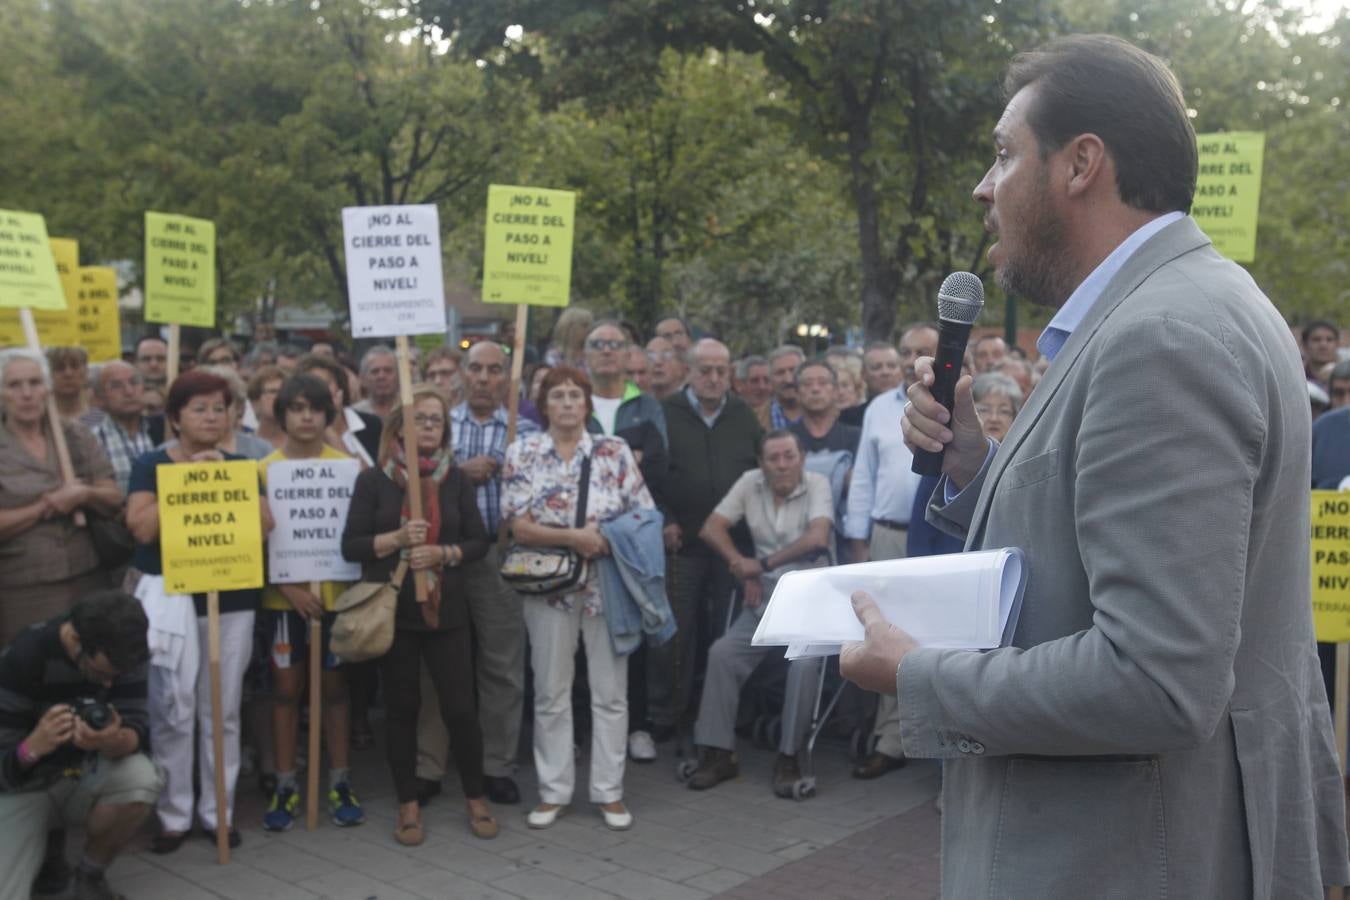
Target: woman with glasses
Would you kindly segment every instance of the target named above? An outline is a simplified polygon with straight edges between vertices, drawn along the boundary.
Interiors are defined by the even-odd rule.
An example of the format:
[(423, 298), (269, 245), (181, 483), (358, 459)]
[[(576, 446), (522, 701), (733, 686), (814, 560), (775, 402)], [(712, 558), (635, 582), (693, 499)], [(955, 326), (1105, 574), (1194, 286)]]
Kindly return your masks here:
[(195, 725), (199, 783), (204, 787), (194, 809), (208, 839), (214, 839), (218, 815), (214, 789), (216, 764), (224, 763), (230, 846), (237, 846), (241, 838), (232, 821), (235, 789), (240, 767), (241, 709), (244, 675), (251, 657), (255, 616), (260, 598), (259, 590), (224, 591), (219, 594), (222, 716), (225, 760), (217, 761), (214, 757), (210, 681), (205, 649), (209, 638), (205, 595), (169, 594), (164, 585), (161, 555), (157, 473), (159, 465), (245, 459), (221, 449), (231, 433), (233, 394), (227, 379), (198, 368), (179, 376), (169, 388), (164, 416), (178, 440), (135, 460), (129, 480), (126, 520), (137, 544), (131, 565), (140, 573), (135, 592), (147, 615), (152, 656), (148, 681), (152, 755), (167, 777), (157, 808), (161, 831), (151, 847), (156, 854), (176, 851), (190, 832), (194, 816), (193, 758)]
[(1000, 373), (991, 372), (978, 375), (972, 384), (972, 396), (978, 416), (986, 434), (998, 441), (1003, 441), (1020, 409), (1024, 399), (1020, 386), (1010, 377)]
[[(382, 434), (377, 465), (362, 472), (357, 479), (342, 540), (343, 555), (349, 560), (362, 563), (362, 581), (390, 581), (400, 561), (407, 561), (410, 572), (399, 585), (393, 645), (380, 661), (386, 701), (387, 753), (399, 805), (394, 839), (407, 846), (421, 845), (425, 837), (418, 801), (416, 767), (421, 665), (425, 664), (435, 689), (468, 809), (470, 832), (482, 839), (494, 838), (499, 830), (485, 797), (482, 739), (476, 711), (470, 626), (463, 566), (486, 555), (489, 539), (476, 504), (475, 486), (465, 473), (453, 465), (449, 413), (443, 395), (432, 385), (416, 387), (412, 407), (417, 442), (410, 462), (403, 440), (405, 407), (394, 407)], [(416, 465), (420, 476), (422, 517), (411, 517), (407, 487), (409, 465)], [(427, 580), (427, 601), (417, 602), (414, 578), (420, 575)]]

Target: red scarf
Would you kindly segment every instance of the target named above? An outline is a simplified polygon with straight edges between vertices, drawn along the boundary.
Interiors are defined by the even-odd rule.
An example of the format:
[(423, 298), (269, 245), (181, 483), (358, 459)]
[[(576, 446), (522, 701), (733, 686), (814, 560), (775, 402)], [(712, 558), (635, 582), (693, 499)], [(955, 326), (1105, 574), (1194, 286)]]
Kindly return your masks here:
[[(441, 511), (439, 507), (440, 488), (451, 467), (451, 458), (447, 448), (440, 448), (430, 456), (418, 454), (419, 485), (422, 502), (423, 519), (428, 522), (427, 544), (438, 545), (441, 529)], [(385, 465), (383, 471), (404, 493), (400, 522), (401, 527), (410, 517), (406, 456), (400, 445)], [(440, 573), (437, 568), (424, 570), (428, 578), (428, 599), (420, 605), (425, 623), (432, 629), (439, 627)], [(405, 557), (409, 554), (406, 549), (400, 553)]]

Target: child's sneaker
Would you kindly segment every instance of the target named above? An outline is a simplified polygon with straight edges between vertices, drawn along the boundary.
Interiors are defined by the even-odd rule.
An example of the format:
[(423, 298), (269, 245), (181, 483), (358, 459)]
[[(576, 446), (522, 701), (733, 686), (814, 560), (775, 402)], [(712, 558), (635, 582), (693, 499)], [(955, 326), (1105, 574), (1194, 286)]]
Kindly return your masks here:
[(334, 786), (328, 793), (331, 822), (340, 827), (348, 827), (360, 825), (366, 821), (361, 805), (347, 783), (343, 782)]
[(263, 828), (268, 831), (277, 832), (289, 831), (295, 821), (299, 800), (298, 793), (290, 787), (284, 787), (278, 789), (274, 794), (263, 819)]

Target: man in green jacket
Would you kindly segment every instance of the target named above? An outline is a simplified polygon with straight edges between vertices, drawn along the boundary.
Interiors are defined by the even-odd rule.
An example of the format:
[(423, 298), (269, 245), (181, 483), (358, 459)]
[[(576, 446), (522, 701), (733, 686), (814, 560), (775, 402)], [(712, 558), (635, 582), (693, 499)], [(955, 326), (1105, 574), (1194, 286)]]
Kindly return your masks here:
[[(668, 568), (668, 592), (679, 629), (675, 640), (656, 651), (656, 668), (664, 676), (654, 678), (649, 702), (657, 739), (670, 737), (676, 724), (693, 720), (694, 676), (709, 644), (724, 630), (734, 581), (725, 562), (697, 537), (703, 524), (742, 473), (758, 466), (758, 449), (763, 431), (751, 408), (730, 392), (731, 358), (727, 347), (714, 339), (702, 339), (689, 352), (689, 386), (663, 400), (670, 449), (666, 489), (657, 492), (656, 501), (666, 514), (665, 543), (671, 556)], [(753, 551), (747, 535), (739, 535), (747, 553)]]

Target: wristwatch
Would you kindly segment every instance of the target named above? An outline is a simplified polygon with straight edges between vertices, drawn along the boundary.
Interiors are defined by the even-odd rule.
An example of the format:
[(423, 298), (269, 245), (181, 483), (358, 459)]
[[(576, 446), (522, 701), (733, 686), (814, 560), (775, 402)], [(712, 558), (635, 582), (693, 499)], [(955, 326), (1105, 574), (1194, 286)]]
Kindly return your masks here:
[(762, 570), (767, 573), (773, 568), (768, 564), (769, 555), (761, 556), (758, 561)]

